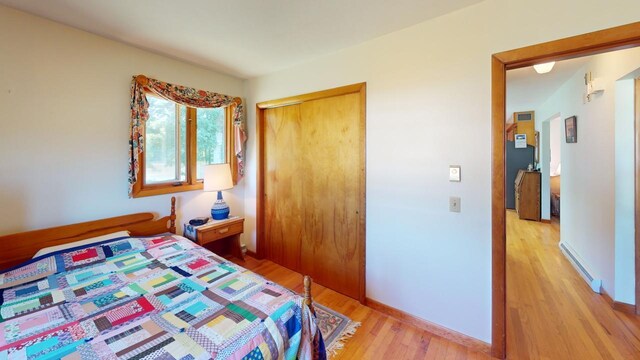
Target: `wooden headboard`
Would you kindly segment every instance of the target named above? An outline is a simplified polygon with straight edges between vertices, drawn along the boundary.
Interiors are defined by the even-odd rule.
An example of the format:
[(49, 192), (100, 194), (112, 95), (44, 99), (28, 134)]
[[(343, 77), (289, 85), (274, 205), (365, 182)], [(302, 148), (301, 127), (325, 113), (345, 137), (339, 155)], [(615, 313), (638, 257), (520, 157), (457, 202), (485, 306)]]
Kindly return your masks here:
[(175, 222), (176, 218), (175, 209), (175, 197), (171, 197), (171, 211), (169, 216), (154, 220), (154, 214), (149, 212), (132, 214), (80, 223), (13, 234), (0, 237), (0, 270), (9, 268), (28, 260), (42, 248), (64, 244), (97, 236), (124, 230), (128, 230), (132, 236), (147, 236), (169, 232), (176, 234)]

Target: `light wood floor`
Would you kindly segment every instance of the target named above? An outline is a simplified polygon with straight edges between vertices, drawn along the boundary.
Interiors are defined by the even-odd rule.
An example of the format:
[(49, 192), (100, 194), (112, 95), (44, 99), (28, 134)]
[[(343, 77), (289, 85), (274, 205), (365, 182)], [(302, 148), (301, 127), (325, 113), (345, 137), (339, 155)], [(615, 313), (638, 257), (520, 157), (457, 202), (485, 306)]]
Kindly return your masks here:
[[(592, 292), (559, 250), (559, 225), (519, 220), (514, 212), (507, 211), (507, 340), (509, 359), (589, 360), (594, 359), (640, 359), (640, 318), (614, 311), (601, 295)], [(353, 338), (348, 340), (345, 347), (334, 359), (490, 359), (487, 355), (470, 351), (464, 347), (380, 313), (332, 290), (314, 284), (313, 291), (314, 300), (363, 323)], [(251, 270), (298, 292), (302, 292), (302, 275), (267, 260), (258, 260), (248, 257), (241, 265)]]
[(509, 359), (581, 359), (640, 359), (640, 318), (613, 310), (601, 295), (594, 293), (562, 254), (559, 248), (559, 226), (557, 222), (546, 224), (518, 219), (515, 212), (507, 211), (507, 346)]
[[(448, 360), (483, 359), (491, 359), (487, 355), (471, 351), (466, 348), (425, 331), (399, 321), (363, 305), (352, 299), (314, 283), (311, 291), (315, 301), (342, 313), (354, 320), (363, 323), (354, 336), (346, 342), (345, 348), (340, 351), (334, 359), (444, 359)], [(246, 262), (239, 262), (240, 265), (286, 287), (298, 292), (302, 292), (302, 275), (267, 260), (257, 260), (248, 256)]]

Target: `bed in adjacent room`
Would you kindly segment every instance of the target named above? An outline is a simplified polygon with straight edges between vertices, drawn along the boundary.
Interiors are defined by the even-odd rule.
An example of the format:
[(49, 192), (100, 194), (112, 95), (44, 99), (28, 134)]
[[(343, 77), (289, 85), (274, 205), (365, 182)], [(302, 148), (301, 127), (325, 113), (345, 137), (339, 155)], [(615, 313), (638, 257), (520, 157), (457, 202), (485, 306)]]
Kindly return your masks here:
[(550, 176), (550, 179), (551, 211), (551, 215), (556, 217), (560, 217), (560, 189), (561, 175)]
[[(303, 297), (231, 262), (175, 234), (175, 213), (172, 205), (172, 215), (155, 221), (149, 213), (130, 215), (93, 222), (0, 237), (1, 267), (10, 267), (0, 272), (0, 359), (86, 359), (90, 358), (111, 359), (259, 359), (263, 358), (296, 359), (326, 359), (324, 344), (314, 317), (308, 286)], [(29, 260), (16, 264), (30, 251), (32, 256), (37, 243), (55, 246)], [(130, 232), (112, 234), (114, 230)]]

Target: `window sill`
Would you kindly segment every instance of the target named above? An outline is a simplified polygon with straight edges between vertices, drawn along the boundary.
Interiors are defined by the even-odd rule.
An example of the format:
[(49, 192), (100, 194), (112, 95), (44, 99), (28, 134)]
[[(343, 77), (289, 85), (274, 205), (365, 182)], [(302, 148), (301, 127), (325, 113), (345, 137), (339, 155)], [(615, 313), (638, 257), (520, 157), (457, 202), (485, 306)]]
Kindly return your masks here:
[(153, 187), (138, 189), (137, 191), (134, 187), (133, 198), (146, 197), (166, 194), (182, 192), (198, 190), (203, 190), (203, 182), (199, 182), (195, 184), (186, 184), (177, 186), (169, 185), (164, 185), (160, 186), (154, 185)]

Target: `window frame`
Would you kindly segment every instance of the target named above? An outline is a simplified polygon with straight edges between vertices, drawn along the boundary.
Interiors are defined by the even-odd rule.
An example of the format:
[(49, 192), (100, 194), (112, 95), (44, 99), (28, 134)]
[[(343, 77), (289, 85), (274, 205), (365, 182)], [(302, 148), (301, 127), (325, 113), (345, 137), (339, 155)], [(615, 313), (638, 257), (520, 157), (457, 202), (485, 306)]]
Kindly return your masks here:
[[(185, 139), (186, 143), (186, 180), (178, 182), (167, 182), (161, 183), (145, 184), (145, 168), (146, 146), (139, 156), (139, 170), (137, 179), (133, 186), (132, 196), (135, 198), (153, 196), (174, 193), (198, 190), (203, 190), (203, 180), (197, 180), (197, 108), (185, 106), (187, 119)], [(234, 158), (233, 113), (237, 104), (234, 103), (224, 108), (225, 116), (225, 162), (230, 164), (232, 173), (232, 177), (234, 185), (237, 183), (237, 166)], [(156, 96), (153, 94), (146, 94), (152, 96)], [(146, 127), (144, 136), (146, 137)]]

